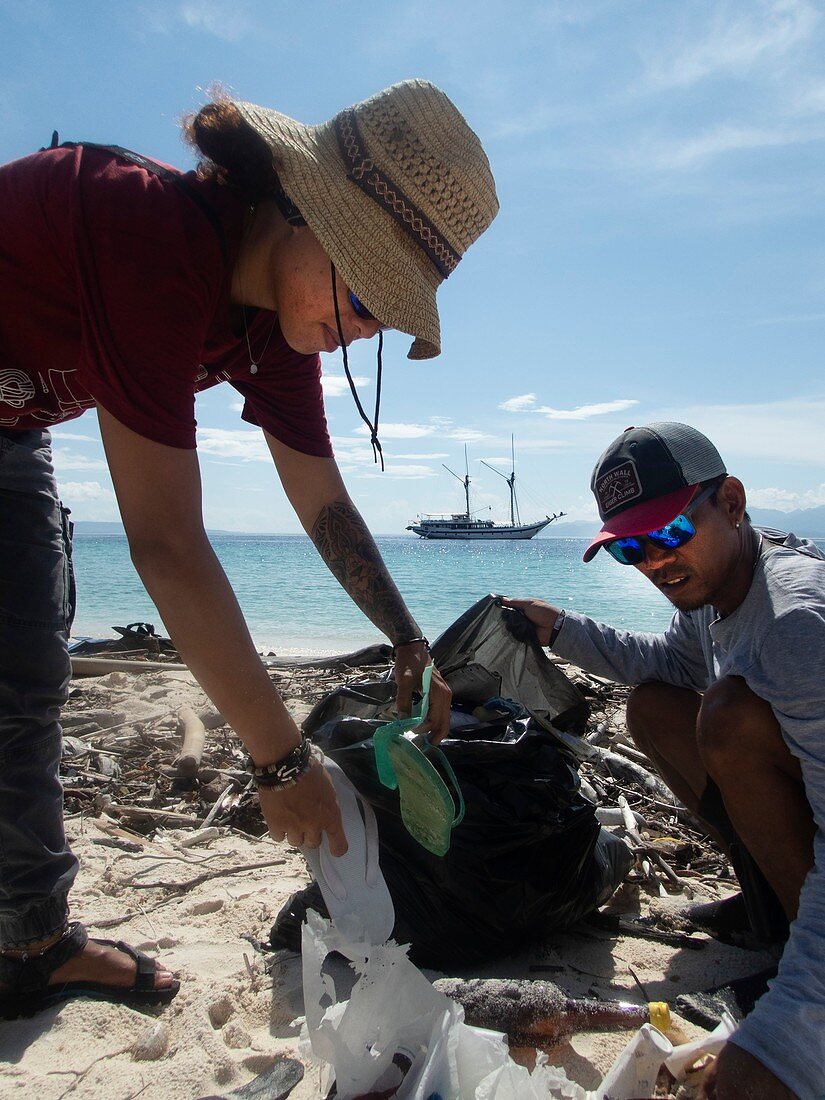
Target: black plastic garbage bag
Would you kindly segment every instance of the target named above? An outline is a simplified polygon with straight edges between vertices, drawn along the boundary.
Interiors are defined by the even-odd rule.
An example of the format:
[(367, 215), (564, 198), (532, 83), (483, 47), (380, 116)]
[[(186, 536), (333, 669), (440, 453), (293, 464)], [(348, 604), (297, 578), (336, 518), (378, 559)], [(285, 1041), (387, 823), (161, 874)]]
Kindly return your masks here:
[[(398, 792), (385, 789), (377, 778), (371, 733), (385, 718), (375, 718), (395, 699), (393, 682), (357, 685), (334, 692), (313, 709), (305, 724), (306, 734), (341, 767), (376, 811), (380, 841), (380, 862), (396, 911), (395, 939), (411, 944), (411, 958), (419, 965), (453, 969), (515, 950), (530, 935), (545, 934), (575, 922), (609, 896), (627, 869), (627, 860), (600, 831), (592, 804), (581, 795), (573, 758), (551, 730), (559, 722), (573, 735), (584, 728), (588, 706), (575, 688), (537, 645), (531, 631), (512, 631), (513, 616), (523, 617), (496, 604), (494, 597), (486, 597), (463, 615), (433, 644), (433, 658), (452, 688), (458, 715), (498, 698), (519, 703), (525, 712), (455, 729), (441, 746), (457, 776), (467, 808), (463, 822), (453, 830), (450, 849), (443, 858), (429, 853), (408, 834), (400, 818)], [(289, 903), (283, 917), (293, 924), (298, 907)], [(273, 930), (273, 942), (283, 943), (283, 920)]]

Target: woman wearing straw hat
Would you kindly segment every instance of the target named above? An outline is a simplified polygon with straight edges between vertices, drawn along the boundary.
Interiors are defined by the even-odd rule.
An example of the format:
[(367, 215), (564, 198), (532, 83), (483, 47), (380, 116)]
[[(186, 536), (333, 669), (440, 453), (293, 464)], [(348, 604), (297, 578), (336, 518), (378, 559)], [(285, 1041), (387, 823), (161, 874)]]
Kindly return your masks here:
[[(70, 673), (66, 646), (72, 611), (68, 523), (54, 484), (47, 427), (95, 408), (134, 563), (187, 665), (248, 748), (270, 834), (296, 845), (318, 846), (325, 832), (335, 855), (347, 849), (333, 790), (263, 669), (229, 584), (204, 534), (195, 443), (194, 394), (227, 380), (245, 397), (243, 418), (262, 427), (282, 484), (308, 534), (343, 587), (395, 646), (399, 709), (407, 710), (428, 658), (426, 641), (395, 587), (335, 465), (324, 418), (318, 352), (345, 348), (355, 339), (378, 337), (379, 381), (382, 328), (395, 328), (414, 336), (410, 358), (430, 358), (441, 351), (435, 290), (498, 211), (494, 185), (481, 144), (448, 98), (432, 84), (416, 80), (396, 85), (314, 127), (243, 102), (212, 102), (187, 123), (187, 134), (203, 157), (198, 173), (182, 174), (123, 149), (88, 145), (58, 145), (0, 168), (0, 347), (0, 900), (0, 1016), (32, 1011), (61, 997), (85, 992), (135, 1003), (169, 1001), (178, 987), (167, 969), (126, 947), (88, 939), (82, 924), (69, 924), (67, 895), (78, 866), (64, 839), (58, 769), (61, 735), (58, 719)], [(436, 740), (449, 728), (449, 689), (435, 676), (429, 725)], [(377, 412), (371, 424), (358, 403), (378, 457)]]

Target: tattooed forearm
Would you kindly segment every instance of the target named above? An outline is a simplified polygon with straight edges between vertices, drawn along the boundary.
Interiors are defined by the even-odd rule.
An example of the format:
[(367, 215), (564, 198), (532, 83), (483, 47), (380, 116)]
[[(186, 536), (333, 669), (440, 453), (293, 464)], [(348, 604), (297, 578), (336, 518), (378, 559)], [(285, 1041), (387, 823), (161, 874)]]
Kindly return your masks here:
[(373, 623), (394, 643), (420, 635), (420, 630), (408, 610), (382, 559), (374, 540), (358, 511), (349, 502), (339, 501), (325, 506), (314, 523), (311, 537), (320, 554), (333, 574), (354, 601)]

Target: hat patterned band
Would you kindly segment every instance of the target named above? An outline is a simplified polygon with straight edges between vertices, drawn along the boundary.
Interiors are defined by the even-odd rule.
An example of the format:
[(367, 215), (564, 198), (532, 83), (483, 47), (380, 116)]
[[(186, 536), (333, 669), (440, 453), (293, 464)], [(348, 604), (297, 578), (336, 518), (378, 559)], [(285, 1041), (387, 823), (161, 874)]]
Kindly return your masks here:
[(386, 174), (381, 171), (364, 151), (354, 112), (348, 109), (332, 120), (341, 153), (348, 168), (348, 176), (370, 197), (381, 205), (409, 236), (421, 247), (443, 278), (447, 278), (460, 261), (461, 257), (456, 251), (439, 233), (423, 213)]

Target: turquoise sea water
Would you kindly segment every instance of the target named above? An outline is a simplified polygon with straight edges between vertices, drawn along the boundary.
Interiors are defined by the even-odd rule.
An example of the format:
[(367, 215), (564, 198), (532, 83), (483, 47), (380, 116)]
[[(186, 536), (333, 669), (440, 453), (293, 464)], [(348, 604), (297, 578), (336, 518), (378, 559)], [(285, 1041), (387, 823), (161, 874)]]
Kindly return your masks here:
[[(540, 597), (618, 626), (640, 630), (659, 630), (666, 626), (672, 613), (669, 603), (633, 569), (617, 565), (603, 553), (587, 566), (580, 560), (587, 540), (546, 538), (523, 542), (460, 543), (427, 541), (405, 536), (377, 537), (377, 542), (390, 571), (423, 631), (432, 639), (464, 610), (486, 593)], [(310, 541), (304, 536), (238, 536), (213, 536), (212, 543), (236, 593), (258, 648), (282, 654), (343, 652), (383, 639), (327, 571)], [(133, 568), (124, 536), (77, 536), (73, 547), (78, 586), (78, 604), (73, 636), (110, 637), (112, 626), (135, 621), (151, 621), (160, 632), (163, 624)]]

